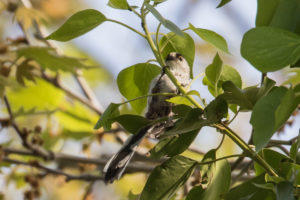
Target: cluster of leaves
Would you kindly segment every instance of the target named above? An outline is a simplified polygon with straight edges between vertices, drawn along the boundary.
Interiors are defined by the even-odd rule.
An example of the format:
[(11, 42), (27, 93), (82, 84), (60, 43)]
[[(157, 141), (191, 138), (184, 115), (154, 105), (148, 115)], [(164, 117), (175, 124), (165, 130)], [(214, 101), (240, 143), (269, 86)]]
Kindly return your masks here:
[[(153, 158), (169, 157), (169, 159), (152, 171), (140, 196), (141, 199), (170, 199), (180, 187), (184, 185), (195, 170), (202, 175), (200, 183), (192, 188), (187, 195), (185, 199), (258, 199), (294, 199), (294, 196), (298, 196), (299, 175), (298, 171), (300, 167), (297, 162), (297, 154), (300, 140), (293, 144), (289, 155), (286, 156), (273, 150), (266, 148), (272, 136), (280, 127), (284, 125), (300, 102), (300, 84), (288, 87), (282, 86), (275, 86), (275, 81), (265, 77), (260, 87), (254, 86), (243, 88), (242, 79), (236, 69), (224, 63), (217, 52), (211, 64), (206, 67), (203, 83), (215, 98), (204, 109), (193, 101), (193, 95), (200, 96), (197, 91), (185, 92), (168, 100), (176, 105), (173, 110), (177, 119), (175, 125), (161, 136), (160, 140), (150, 152)], [(300, 4), (297, 0), (286, 1), (282, 0), (272, 1), (259, 0), (256, 27), (248, 31), (244, 36), (241, 46), (241, 55), (263, 74), (281, 69), (287, 66), (297, 67), (300, 60), (299, 12)], [(231, 177), (231, 170), (227, 160), (221, 158), (218, 162), (217, 149), (212, 150), (205, 154), (201, 162), (179, 155), (190, 146), (202, 127), (220, 125), (225, 124), (229, 107), (233, 113), (244, 112), (251, 112), (251, 122), (253, 129), (252, 141), (257, 151), (251, 155), (244, 149), (244, 154), (239, 156), (247, 156), (255, 161), (255, 177), (250, 179), (235, 187), (230, 189)], [(114, 8), (132, 11), (140, 17), (143, 23), (144, 34), (130, 27), (134, 31), (145, 38), (149, 43), (157, 62), (162, 66), (164, 62), (162, 58), (171, 52), (179, 52), (185, 57), (192, 69), (195, 52), (194, 39), (185, 31), (190, 30), (198, 35), (205, 41), (216, 47), (219, 52), (229, 53), (226, 42), (222, 36), (210, 30), (194, 27), (191, 23), (187, 29), (182, 30), (161, 15), (155, 8), (163, 1), (144, 1), (138, 14), (138, 6), (130, 6), (126, 0), (118, 1), (110, 0), (108, 5)], [(160, 73), (160, 69), (158, 65), (146, 63), (138, 63), (123, 70), (119, 73), (117, 81), (120, 92), (128, 101), (137, 114), (141, 114), (146, 106), (146, 100), (151, 80)], [(67, 41), (79, 36), (106, 21), (112, 21), (98, 11), (90, 9), (76, 13), (72, 16), (56, 31), (46, 38), (61, 41)], [(105, 111), (96, 125), (96, 129), (102, 127), (106, 130), (110, 130), (112, 123), (117, 122), (122, 125), (124, 129), (133, 134), (143, 127), (152, 122), (138, 115), (120, 115), (119, 107), (124, 103), (116, 104), (112, 102)], [(147, 13), (152, 13), (160, 23), (156, 34), (156, 44), (154, 44), (153, 39), (149, 34), (145, 18)], [(162, 24), (172, 32), (160, 36), (159, 29)], [(222, 7), (231, 1), (223, 0), (218, 7)], [(234, 140), (240, 147), (244, 143)], [(257, 161), (257, 157), (262, 158), (264, 162)], [(225, 130), (219, 129), (222, 133), (227, 134)], [(274, 174), (267, 170), (272, 169)], [(180, 91), (185, 91), (179, 86)]]
[[(264, 78), (260, 86), (243, 87), (241, 76), (234, 67), (224, 64), (220, 55), (229, 53), (225, 39), (214, 31), (196, 27), (191, 24), (187, 28), (182, 30), (175, 24), (161, 15), (156, 8), (165, 0), (144, 0), (140, 7), (131, 5), (125, 0), (109, 0), (108, 5), (112, 8), (131, 11), (141, 19), (143, 32), (117, 21), (108, 18), (98, 11), (93, 9), (89, 9), (78, 12), (73, 15), (57, 30), (45, 39), (65, 42), (80, 36), (105, 22), (117, 23), (131, 30), (147, 40), (155, 58), (157, 65), (148, 62), (135, 64), (126, 68), (119, 73), (117, 80), (119, 91), (128, 101), (121, 103), (111, 103), (96, 124), (95, 129), (103, 128), (106, 132), (111, 129), (113, 123), (117, 122), (129, 133), (134, 134), (141, 128), (155, 122), (140, 116), (146, 107), (149, 87), (151, 82), (159, 73), (164, 64), (163, 58), (171, 52), (179, 52), (185, 57), (191, 68), (191, 78), (195, 54), (195, 43), (188, 30), (195, 34), (208, 43), (215, 47), (217, 52), (211, 64), (206, 67), (203, 83), (214, 98), (208, 105), (203, 100), (202, 105), (195, 100), (194, 96), (202, 98), (198, 91), (186, 91), (174, 80), (174, 76), (166, 71), (167, 74), (182, 93), (168, 100), (176, 105), (173, 110), (176, 120), (175, 125), (163, 134), (158, 142), (150, 151), (152, 158), (157, 159), (164, 157), (169, 158), (152, 171), (139, 198), (144, 199), (169, 199), (176, 196), (176, 192), (184, 185), (188, 184), (188, 180), (196, 174), (201, 174), (200, 178), (185, 195), (187, 200), (200, 199), (292, 199), (299, 196), (298, 186), (300, 182), (298, 150), (300, 146), (300, 137), (293, 143), (289, 154), (285, 155), (268, 148), (270, 140), (276, 131), (285, 124), (300, 103), (300, 85), (298, 81), (289, 87), (283, 86), (275, 86), (275, 82), (267, 77), (266, 73), (276, 71), (288, 66), (293, 67), (299, 67), (300, 59), (300, 13), (300, 2), (296, 0), (258, 0), (258, 9), (256, 21), (256, 27), (250, 30), (244, 35), (241, 47), (242, 56), (261, 72)], [(16, 58), (19, 64), (11, 64), (17, 67), (16, 80), (23, 86), (27, 80), (45, 84), (43, 79), (44, 69), (56, 72), (63, 71), (75, 73), (77, 69), (86, 68), (79, 59), (58, 55), (52, 48), (28, 46), (24, 45), (16, 50)], [(187, 150), (201, 130), (205, 126), (213, 127), (233, 140), (243, 150), (243, 154), (220, 157), (219, 148), (213, 149), (206, 153), (200, 161), (180, 155)], [(255, 162), (254, 169), (256, 175), (232, 188), (231, 182), (232, 171), (226, 159), (232, 157), (248, 157)], [(228, 127), (229, 109), (236, 115), (240, 112), (251, 112), (250, 122), (253, 128), (252, 142), (248, 144), (243, 141)], [(71, 106), (67, 105), (63, 113), (70, 123), (74, 124), (72, 120), (80, 121), (85, 128), (94, 121), (94, 116), (90, 115), (86, 118), (81, 116), (83, 108), (75, 113)], [(151, 13), (159, 23), (154, 39), (149, 32), (146, 21), (146, 16)], [(121, 114), (120, 106), (129, 102), (135, 114)], [(0, 86), (3, 88), (9, 86), (8, 73), (0, 75)], [(56, 101), (55, 108), (62, 102), (64, 94), (55, 97)], [(170, 33), (163, 33), (159, 32), (161, 24), (168, 29)], [(218, 7), (226, 5), (231, 0), (222, 0)], [(18, 107), (12, 100), (12, 107)], [(20, 93), (10, 93), (17, 97)], [(43, 108), (49, 108), (49, 104), (45, 104)], [(256, 146), (254, 152), (250, 145)], [(169, 119), (156, 119), (160, 121)], [(73, 125), (70, 129), (75, 130)]]
[[(67, 88), (61, 81), (64, 77), (78, 76), (78, 71), (82, 72), (83, 76), (89, 75), (88, 71), (97, 76), (97, 83), (101, 83), (101, 72), (102, 68), (90, 67), (91, 62), (78, 58), (70, 57), (63, 54), (43, 40), (39, 27), (43, 26), (41, 16), (36, 13), (41, 13), (37, 9), (25, 7), (21, 2), (1, 1), (0, 5), (4, 8), (2, 12), (10, 12), (4, 14), (13, 15), (16, 22), (11, 26), (19, 26), (25, 35), (15, 38), (0, 39), (0, 93), (2, 105), (2, 113), (7, 111), (8, 115), (0, 117), (1, 131), (11, 126), (8, 130), (12, 132), (1, 139), (0, 154), (0, 169), (1, 177), (5, 177), (5, 181), (8, 185), (13, 181), (18, 189), (24, 190), (24, 199), (32, 199), (40, 196), (40, 185), (36, 185), (38, 181), (42, 181), (42, 176), (28, 167), (19, 167), (10, 162), (5, 162), (6, 158), (13, 159), (17, 159), (20, 163), (24, 163), (30, 166), (29, 160), (34, 159), (43, 164), (48, 165), (44, 160), (38, 158), (41, 156), (38, 152), (56, 152), (62, 150), (64, 142), (68, 140), (74, 140), (81, 141), (84, 137), (87, 141), (92, 142), (96, 140), (96, 136), (93, 126), (97, 121), (98, 115), (96, 109), (90, 109), (80, 101), (80, 97)], [(12, 149), (17, 149), (22, 152), (25, 149), (35, 157), (21, 156), (8, 154), (3, 150), (7, 148)], [(73, 47), (73, 52), (77, 51), (78, 57), (88, 57)], [(2, 167), (9, 167), (11, 172), (7, 173), (2, 171)], [(5, 102), (6, 99), (11, 109), (11, 114)], [(31, 175), (36, 175), (35, 180), (27, 177)], [(93, 66), (99, 65), (93, 61)], [(103, 77), (108, 73), (102, 73)], [(3, 186), (1, 192), (5, 190)], [(85, 113), (84, 117), (81, 113)], [(31, 189), (27, 186), (32, 186)], [(37, 151), (40, 149), (44, 151)]]

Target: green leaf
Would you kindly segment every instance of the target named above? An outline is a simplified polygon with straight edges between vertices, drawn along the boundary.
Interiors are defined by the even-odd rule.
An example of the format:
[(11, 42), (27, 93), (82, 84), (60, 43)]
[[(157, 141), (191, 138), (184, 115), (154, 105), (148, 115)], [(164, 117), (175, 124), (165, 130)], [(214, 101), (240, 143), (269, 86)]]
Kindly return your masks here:
[(89, 137), (94, 136), (92, 131), (88, 132), (89, 131), (76, 131), (64, 130), (62, 134), (63, 134), (63, 136), (67, 139), (73, 139), (79, 141), (80, 141), (85, 138)]
[(151, 12), (156, 19), (168, 29), (175, 33), (176, 34), (182, 37), (184, 37), (184, 32), (172, 22), (164, 18), (154, 7), (147, 3), (145, 3), (146, 8)]
[(206, 191), (201, 187), (203, 186), (199, 185), (198, 186), (194, 186), (189, 192), (187, 195), (185, 200), (194, 200), (199, 199), (200, 196), (204, 194), (203, 193)]
[(61, 56), (56, 53), (54, 49), (50, 48), (42, 47), (23, 47), (25, 48), (20, 48), (16, 51), (19, 58), (23, 56), (28, 59), (31, 59), (37, 62), (41, 67), (45, 69), (49, 69), (55, 71), (59, 71), (59, 70), (71, 72), (75, 73), (76, 69), (81, 68), (87, 68), (86, 64), (85, 66), (79, 59), (63, 56)]
[(296, 32), (299, 27), (300, 23), (300, 2), (297, 0), (263, 0), (258, 0), (258, 11), (256, 21), (256, 25), (259, 26), (269, 26), (276, 27), (288, 30), (292, 32)]
[(218, 86), (217, 88), (218, 83), (222, 70), (222, 65), (223, 63), (219, 56), (218, 52), (215, 56), (213, 61), (212, 64), (211, 64), (206, 67), (205, 73), (206, 77), (208, 80), (213, 86), (214, 92), (214, 96), (217, 96), (218, 92)]
[[(78, 102), (74, 102), (71, 104), (67, 104), (63, 105), (61, 109), (54, 113), (54, 115), (57, 119), (58, 120), (60, 125), (64, 128), (64, 133), (74, 136), (76, 139), (91, 135), (93, 131), (93, 125), (97, 122), (98, 116), (98, 115), (93, 112), (85, 106), (85, 105)], [(83, 136), (78, 136), (81, 135)]]
[(300, 147), (300, 129), (299, 132), (298, 137), (296, 142), (292, 144), (290, 151), (290, 156), (296, 163), (297, 154)]
[(208, 88), (210, 92), (213, 96), (216, 96), (222, 92), (222, 84), (227, 81), (230, 81), (234, 83), (235, 87), (241, 88), (242, 86), (242, 80), (237, 70), (230, 66), (226, 65), (222, 66), (222, 62), (219, 58), (218, 54), (217, 54), (214, 59), (213, 63), (209, 65), (206, 69), (206, 75), (203, 80), (203, 84), (208, 86)]
[(188, 158), (178, 155), (180, 156), (175, 156), (169, 159), (159, 166), (155, 167), (155, 168), (151, 173), (141, 194), (140, 199), (147, 200), (160, 200), (169, 199), (177, 190), (181, 186), (185, 183), (192, 173), (197, 164), (197, 162)]
[(269, 174), (265, 174), (265, 181), (268, 183), (276, 183), (276, 184), (281, 182), (286, 180), (282, 177), (278, 176), (270, 176)]
[(62, 91), (51, 84), (43, 80), (44, 79), (37, 78), (36, 83), (28, 82), (27, 87), (19, 87), (11, 90), (7, 90), (7, 95), (12, 108), (13, 108), (13, 112), (23, 107), (25, 111), (30, 110), (34, 108), (37, 110), (52, 110), (56, 109), (62, 105), (65, 101), (65, 95)]
[[(213, 176), (215, 169), (215, 164), (213, 161), (212, 163), (205, 165), (200, 165), (199, 170), (202, 178), (201, 178), (203, 183), (210, 183), (213, 177)], [(202, 162), (206, 162), (214, 160), (216, 160), (216, 149), (211, 149), (204, 155), (201, 161)]]
[(257, 184), (264, 184), (265, 182), (264, 178), (264, 174), (259, 175), (251, 179), (241, 183), (240, 185), (236, 186), (229, 191), (224, 197), (225, 200), (234, 200), (247, 199), (249, 198), (246, 198), (251, 196), (258, 191), (258, 188), (254, 185)]
[(258, 189), (255, 193), (248, 198), (246, 199), (251, 200), (256, 200), (260, 199), (267, 200), (275, 200), (276, 198), (276, 197), (273, 191), (269, 190), (262, 189)]
[(250, 122), (254, 129), (253, 140), (257, 150), (259, 150), (266, 145), (269, 140), (272, 136), (285, 122), (290, 116), (297, 106), (299, 102), (297, 102), (292, 88), (288, 89), (281, 87), (277, 87), (271, 91), (268, 95), (260, 99), (256, 104), (253, 109)]
[(287, 80), (282, 84), (285, 85), (289, 84), (296, 85), (300, 83), (300, 69), (293, 68), (295, 69), (290, 69), (288, 72), (288, 78), (289, 76), (288, 80)]
[(282, 87), (277, 87), (266, 96), (260, 99), (256, 104), (253, 109), (253, 110), (250, 121), (254, 129), (253, 137), (253, 141), (257, 151), (264, 147), (272, 136), (274, 132), (275, 122), (275, 112), (280, 103), (281, 99), (285, 94), (287, 90), (286, 88)]
[(181, 104), (189, 106), (193, 106), (193, 104), (186, 98), (188, 97), (182, 96), (175, 96), (177, 97), (172, 97), (172, 98), (165, 100), (167, 101), (178, 105)]
[(108, 5), (113, 8), (127, 10), (131, 9), (130, 8), (128, 2), (125, 0), (109, 0)]
[(222, 70), (218, 83), (218, 87), (221, 87), (223, 82), (230, 80), (231, 81), (239, 88), (242, 88), (242, 80), (240, 75), (238, 71), (234, 68), (228, 65), (224, 65), (222, 68)]
[(143, 127), (149, 124), (150, 122), (149, 120), (141, 116), (128, 114), (123, 114), (125, 115), (120, 115), (114, 118), (112, 118), (112, 120), (117, 122), (122, 125), (123, 128), (127, 130), (127, 131), (131, 133), (135, 133)]
[(168, 130), (161, 136), (162, 138), (165, 137), (172, 136), (185, 133), (191, 132), (191, 131), (200, 129), (204, 126), (211, 124), (212, 122), (203, 119), (202, 117), (203, 111), (200, 109), (196, 108), (191, 110), (190, 110), (184, 118), (177, 121), (174, 127)]
[(282, 0), (258, 0), (257, 3), (257, 9), (256, 22), (256, 26), (268, 26), (270, 23), (272, 19), (278, 5), (278, 3)]
[(87, 10), (80, 11), (71, 16), (63, 25), (54, 32), (47, 37), (45, 39), (49, 39), (65, 42), (80, 36), (93, 29), (105, 21), (106, 21), (106, 17), (100, 12), (96, 10), (92, 9), (85, 9)]
[[(233, 83), (231, 81), (227, 81), (223, 83), (222, 87), (225, 93), (220, 96), (226, 100), (228, 104), (235, 104), (240, 106), (241, 110), (251, 110), (253, 106), (252, 102), (249, 100), (245, 94), (245, 91), (244, 91), (239, 88)], [(255, 90), (258, 91), (258, 90), (259, 89)]]
[(98, 129), (102, 127), (105, 129), (103, 130), (109, 130), (111, 129), (111, 125), (113, 122), (113, 118), (114, 118), (121, 114), (120, 113), (118, 107), (119, 109), (120, 104), (118, 104), (110, 103), (110, 104), (105, 111), (101, 116), (97, 123), (96, 124), (94, 128), (94, 129)]
[(21, 85), (25, 86), (24, 78), (35, 83), (35, 76), (37, 76), (38, 75), (34, 73), (34, 70), (37, 68), (33, 65), (32, 65), (26, 61), (24, 62), (23, 62), (19, 65), (17, 67), (16, 75), (16, 79)]
[(43, 148), (46, 148), (44, 149), (53, 151), (56, 148), (54, 148), (59, 140), (61, 139), (61, 137), (50, 133), (50, 132), (46, 131), (48, 132), (45, 132), (41, 133), (41, 138), (43, 141)]
[(213, 101), (208, 104), (204, 110), (204, 113), (207, 120), (213, 123), (217, 123), (221, 121), (220, 120), (226, 116), (228, 112), (228, 106), (226, 101), (221, 97), (217, 97), (217, 98), (213, 100)]
[(130, 190), (127, 197), (128, 197), (128, 200), (138, 200), (140, 195), (141, 194), (135, 194), (131, 191), (133, 190)]
[[(279, 176), (284, 177), (284, 178), (287, 177), (289, 170), (290, 172), (291, 166), (291, 159), (288, 157), (278, 152), (271, 149), (262, 149), (259, 153), (260, 156), (277, 172)], [(259, 164), (255, 163), (255, 169), (257, 176), (266, 172), (264, 168), (262, 168)], [(288, 165), (284, 165), (287, 163), (288, 163)]]
[(227, 43), (226, 41), (222, 36), (218, 34), (213, 31), (206, 29), (196, 28), (191, 24), (189, 24), (189, 28), (193, 31), (200, 37), (204, 40), (212, 45), (218, 49), (226, 53), (229, 53)]
[(215, 167), (212, 173), (213, 173), (213, 177), (211, 181), (204, 192), (200, 191), (200, 193), (198, 194), (193, 194), (196, 195), (190, 198), (192, 199), (213, 200), (219, 200), (223, 199), (222, 197), (229, 189), (231, 181), (231, 173), (230, 166), (227, 160), (222, 160), (215, 163)]
[(218, 8), (219, 8), (230, 2), (232, 0), (221, 0), (221, 1), (217, 7)]
[(282, 29), (271, 27), (258, 27), (252, 29), (245, 34), (242, 41), (241, 48), (241, 53), (243, 57), (247, 60), (257, 69), (262, 72), (270, 72), (278, 70), (283, 68), (289, 65), (295, 64), (299, 58), (300, 60), (300, 36), (298, 35)]
[(189, 147), (196, 137), (199, 131), (200, 130), (192, 130), (194, 131), (176, 136), (170, 137), (160, 140), (158, 144), (156, 144), (154, 148), (150, 150), (151, 156), (153, 158), (157, 159), (161, 157), (167, 155), (165, 156), (171, 157), (180, 154), (186, 150)]
[(159, 43), (160, 48), (164, 48), (162, 51), (162, 55), (165, 59), (169, 53), (173, 52), (177, 52), (183, 55), (190, 67), (191, 78), (193, 74), (193, 67), (195, 52), (195, 46), (194, 41), (190, 35), (186, 33), (184, 33), (184, 37), (181, 37), (177, 35), (174, 35), (174, 33), (168, 33), (168, 34), (161, 38), (160, 42)]
[(188, 106), (181, 104), (182, 105), (177, 105), (173, 106), (172, 111), (173, 112), (180, 117), (183, 117), (187, 115), (192, 109), (190, 106)]
[(281, 182), (276, 185), (276, 200), (295, 200), (293, 193), (294, 188), (292, 183), (285, 181), (286, 182)]
[(226, 100), (228, 104), (235, 104), (240, 106), (240, 110), (245, 111), (252, 110), (253, 107), (259, 99), (267, 94), (272, 89), (275, 84), (273, 80), (266, 78), (260, 88), (254, 87), (252, 87), (246, 88), (242, 90), (235, 85), (235, 84), (230, 81), (227, 81), (222, 84), (222, 87), (224, 91), (224, 93), (220, 95), (220, 96)]
[[(157, 76), (160, 73), (161, 69), (156, 65), (151, 64), (147, 63), (141, 63), (129, 67), (123, 70), (118, 74), (117, 81), (118, 87), (121, 94), (129, 100), (135, 98), (142, 96), (147, 95), (149, 90), (150, 84), (153, 78)], [(147, 102), (147, 98), (145, 98), (135, 101), (131, 101), (130, 103), (133, 108), (137, 113), (141, 113), (144, 109), (146, 106)]]

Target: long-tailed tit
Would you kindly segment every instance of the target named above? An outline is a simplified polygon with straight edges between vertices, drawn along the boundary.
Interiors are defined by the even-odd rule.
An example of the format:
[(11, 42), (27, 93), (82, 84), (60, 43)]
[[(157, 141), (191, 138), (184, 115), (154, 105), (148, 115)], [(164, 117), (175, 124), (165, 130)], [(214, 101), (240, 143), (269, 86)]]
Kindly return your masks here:
[[(122, 175), (126, 167), (134, 154), (137, 147), (146, 134), (157, 135), (164, 131), (168, 127), (170, 126), (170, 122), (163, 122), (153, 125), (149, 125), (142, 128), (135, 134), (131, 135), (120, 150), (108, 161), (103, 170), (105, 175), (103, 180), (107, 183), (112, 183), (115, 179), (119, 179)], [(168, 54), (165, 60), (166, 62), (166, 66), (171, 72), (182, 86), (185, 87), (189, 84), (190, 80), (190, 68), (187, 62), (180, 53), (171, 52), (173, 53)], [(163, 96), (153, 96), (148, 99), (148, 109), (146, 113), (145, 117), (150, 120), (154, 120), (162, 117), (171, 116), (172, 114), (172, 103), (165, 101), (171, 97)], [(155, 93), (169, 93), (180, 94), (177, 88), (162, 69), (162, 73), (155, 79), (152, 82), (150, 90), (152, 94)]]

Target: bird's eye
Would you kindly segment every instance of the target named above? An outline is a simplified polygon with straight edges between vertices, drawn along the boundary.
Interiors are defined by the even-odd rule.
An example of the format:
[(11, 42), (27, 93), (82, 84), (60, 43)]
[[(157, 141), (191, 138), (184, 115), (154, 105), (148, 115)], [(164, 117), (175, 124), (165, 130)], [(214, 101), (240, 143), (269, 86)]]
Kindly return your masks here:
[(181, 61), (184, 59), (182, 58), (184, 57), (180, 56), (177, 58)]

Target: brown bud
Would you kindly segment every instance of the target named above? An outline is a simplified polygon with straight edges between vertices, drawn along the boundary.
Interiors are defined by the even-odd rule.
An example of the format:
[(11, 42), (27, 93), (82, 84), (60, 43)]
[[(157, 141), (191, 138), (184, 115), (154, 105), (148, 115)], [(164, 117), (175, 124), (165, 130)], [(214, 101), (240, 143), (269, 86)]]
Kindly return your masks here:
[(27, 200), (33, 200), (34, 199), (34, 195), (33, 191), (29, 190), (28, 190), (24, 192), (24, 199)]
[(43, 128), (39, 125), (37, 125), (36, 127), (35, 125), (34, 132), (37, 133), (41, 133), (42, 129)]
[(36, 160), (30, 160), (28, 163), (32, 166), (39, 166), (39, 162)]
[(17, 3), (11, 2), (10, 1), (7, 5), (7, 9), (6, 7), (7, 11), (11, 12), (15, 12), (18, 7)]
[(8, 77), (10, 72), (11, 71), (9, 67), (3, 65), (1, 66), (0, 67), (0, 74), (6, 77)]
[(0, 45), (0, 54), (5, 54), (7, 51), (8, 50), (7, 45), (1, 44)]

